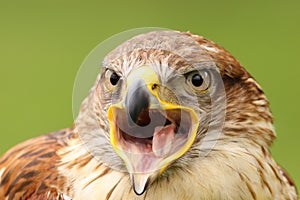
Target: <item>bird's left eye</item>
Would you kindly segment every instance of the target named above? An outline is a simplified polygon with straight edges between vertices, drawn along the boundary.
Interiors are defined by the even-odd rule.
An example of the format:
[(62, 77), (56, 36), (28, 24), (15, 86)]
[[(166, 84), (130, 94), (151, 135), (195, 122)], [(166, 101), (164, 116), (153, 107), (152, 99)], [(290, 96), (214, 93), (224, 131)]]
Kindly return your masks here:
[(207, 72), (203, 72), (195, 71), (187, 74), (187, 82), (194, 90), (204, 92), (208, 90), (209, 80), (209, 76)]

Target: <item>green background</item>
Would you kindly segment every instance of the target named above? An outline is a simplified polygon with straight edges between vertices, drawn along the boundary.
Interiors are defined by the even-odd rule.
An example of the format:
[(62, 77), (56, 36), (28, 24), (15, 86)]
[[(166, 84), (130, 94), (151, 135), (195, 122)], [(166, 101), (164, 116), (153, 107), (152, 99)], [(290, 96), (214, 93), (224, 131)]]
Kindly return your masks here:
[(299, 81), (300, 69), (299, 65), (300, 25), (300, 1), (195, 1), (147, 1), (143, 0), (135, 1), (112, 1), (108, 2), (67, 0), (63, 1), (6, 1), (0, 0), (0, 103), (1, 107), (0, 124), (0, 155), (14, 145), (29, 138), (72, 125), (72, 90), (77, 71), (86, 56), (99, 43), (112, 35), (132, 28), (152, 26), (188, 31), (202, 35), (216, 42), (230, 51), (248, 70), (258, 81), (263, 88), (270, 101), (278, 137), (272, 148), (275, 159), (287, 169), (300, 188), (300, 163), (299, 148), (300, 134), (299, 130), (300, 96)]

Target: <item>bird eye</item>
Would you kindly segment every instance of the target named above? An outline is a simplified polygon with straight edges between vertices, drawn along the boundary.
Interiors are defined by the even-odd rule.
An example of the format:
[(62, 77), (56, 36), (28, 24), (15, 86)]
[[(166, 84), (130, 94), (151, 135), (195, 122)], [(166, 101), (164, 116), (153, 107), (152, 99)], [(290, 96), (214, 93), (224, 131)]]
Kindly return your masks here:
[(105, 81), (108, 88), (109, 89), (113, 89), (115, 85), (116, 86), (117, 85), (120, 79), (120, 76), (115, 72), (109, 69), (107, 69), (105, 73)]
[(199, 74), (194, 74), (191, 78), (191, 83), (196, 87), (200, 87), (203, 83), (204, 81), (201, 75)]
[(194, 71), (187, 74), (187, 82), (194, 90), (199, 91), (205, 92), (208, 88), (209, 80), (209, 76), (207, 72), (202, 72), (202, 73), (198, 71)]
[(112, 72), (111, 76), (110, 77), (110, 82), (112, 85), (116, 85), (118, 82), (120, 78), (121, 77), (117, 75), (116, 72)]

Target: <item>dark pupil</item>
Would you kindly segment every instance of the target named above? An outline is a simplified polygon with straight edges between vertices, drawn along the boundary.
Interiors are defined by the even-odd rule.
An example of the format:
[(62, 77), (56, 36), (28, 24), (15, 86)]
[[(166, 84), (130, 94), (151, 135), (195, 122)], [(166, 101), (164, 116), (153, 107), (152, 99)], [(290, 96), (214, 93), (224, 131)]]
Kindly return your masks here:
[(193, 74), (191, 81), (194, 86), (197, 87), (201, 86), (203, 83), (203, 79), (201, 75), (197, 74), (195, 74), (194, 76)]
[(111, 74), (110, 81), (112, 85), (116, 85), (118, 82), (120, 78), (115, 72)]

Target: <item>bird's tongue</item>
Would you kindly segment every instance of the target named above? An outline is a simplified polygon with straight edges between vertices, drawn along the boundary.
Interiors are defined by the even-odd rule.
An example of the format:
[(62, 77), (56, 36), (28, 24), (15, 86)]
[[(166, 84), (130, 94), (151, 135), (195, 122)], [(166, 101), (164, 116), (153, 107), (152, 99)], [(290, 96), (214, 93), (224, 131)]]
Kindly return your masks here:
[(152, 150), (156, 157), (163, 157), (168, 155), (171, 149), (173, 141), (174, 141), (175, 133), (176, 126), (173, 124), (169, 124), (171, 125), (164, 126), (160, 126), (156, 127), (154, 133), (152, 143)]

